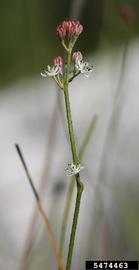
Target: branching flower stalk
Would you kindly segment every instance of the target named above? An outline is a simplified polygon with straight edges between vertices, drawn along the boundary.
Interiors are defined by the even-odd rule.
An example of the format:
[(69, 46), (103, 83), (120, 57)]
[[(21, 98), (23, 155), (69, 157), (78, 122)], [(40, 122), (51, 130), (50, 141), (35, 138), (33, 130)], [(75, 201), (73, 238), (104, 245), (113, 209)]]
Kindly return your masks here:
[[(64, 93), (66, 109), (68, 125), (70, 139), (71, 147), (73, 162), (77, 167), (78, 163), (78, 159), (76, 151), (76, 146), (75, 142), (74, 133), (72, 122), (72, 118), (71, 113), (69, 95), (68, 91), (69, 79), (70, 66), (71, 56), (71, 51), (68, 52), (68, 57), (66, 73), (66, 77), (64, 87)], [(66, 270), (70, 270), (71, 269), (71, 265), (73, 252), (75, 237), (77, 225), (78, 218), (80, 206), (80, 203), (83, 190), (83, 183), (81, 182), (79, 173), (75, 175), (77, 187), (77, 194), (75, 208), (74, 214), (72, 227), (70, 239), (68, 255), (67, 260)]]
[[(73, 54), (73, 49), (76, 42), (79, 36), (83, 32), (83, 27), (79, 21), (63, 21), (62, 24), (57, 27), (57, 34), (61, 41), (61, 43), (67, 55), (66, 64), (64, 62), (61, 56), (57, 56), (54, 60), (54, 64), (52, 67), (48, 66), (46, 70), (45, 70), (40, 74), (44, 77), (52, 77), (61, 90), (63, 91), (64, 95), (66, 111), (67, 120), (72, 156), (72, 163), (68, 165), (67, 170), (67, 174), (71, 176), (74, 175), (76, 180), (77, 192), (75, 207), (72, 226), (70, 238), (69, 247), (66, 266), (66, 270), (71, 270), (73, 252), (76, 232), (79, 213), (80, 207), (81, 198), (84, 187), (82, 182), (80, 178), (80, 172), (83, 168), (79, 161), (77, 154), (76, 145), (73, 126), (69, 95), (69, 83), (73, 81), (78, 75), (82, 74), (87, 77), (93, 71), (93, 67), (88, 65), (89, 63), (83, 61), (83, 57), (80, 51), (74, 52)], [(73, 65), (71, 64), (73, 59)]]

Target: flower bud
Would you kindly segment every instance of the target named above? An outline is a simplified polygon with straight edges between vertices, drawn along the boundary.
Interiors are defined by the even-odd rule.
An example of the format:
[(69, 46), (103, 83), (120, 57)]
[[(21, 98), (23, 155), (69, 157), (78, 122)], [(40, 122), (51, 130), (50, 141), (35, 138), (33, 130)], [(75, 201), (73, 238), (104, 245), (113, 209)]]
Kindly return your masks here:
[(65, 38), (66, 32), (65, 28), (61, 25), (60, 24), (57, 28), (57, 34), (59, 37), (59, 38), (63, 40)]
[(68, 34), (69, 38), (74, 38), (75, 34), (75, 25), (74, 21), (72, 21), (71, 26), (69, 28)]
[(54, 62), (54, 66), (62, 67), (63, 65), (63, 58), (61, 56), (57, 56), (56, 58), (55, 56)]
[(78, 36), (82, 33), (83, 29), (83, 27), (80, 23), (79, 21), (75, 21), (73, 22), (74, 30), (74, 35)]
[(83, 59), (83, 57), (80, 51), (76, 51), (78, 52), (74, 52), (72, 57), (73, 59), (76, 63), (82, 61)]
[(62, 25), (66, 32), (67, 34), (72, 30), (70, 30), (72, 26), (72, 21), (68, 20), (70, 21), (64, 21), (63, 20)]

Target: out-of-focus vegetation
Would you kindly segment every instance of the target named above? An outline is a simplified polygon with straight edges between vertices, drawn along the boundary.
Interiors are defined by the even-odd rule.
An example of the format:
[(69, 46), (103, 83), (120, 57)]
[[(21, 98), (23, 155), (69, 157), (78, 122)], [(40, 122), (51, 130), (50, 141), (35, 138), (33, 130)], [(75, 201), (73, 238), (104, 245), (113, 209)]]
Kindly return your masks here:
[[(55, 34), (55, 27), (65, 18), (69, 18), (70, 11), (73, 4), (71, 0), (50, 1), (46, 0), (24, 0), (5, 1), (1, 0), (0, 5), (0, 31), (1, 35), (0, 42), (0, 85), (4, 85), (18, 78), (34, 75), (38, 73), (47, 63), (52, 61), (54, 55), (61, 53), (61, 49)], [(120, 42), (120, 43), (139, 34), (139, 0), (134, 0), (88, 0), (83, 2), (83, 8), (80, 15), (80, 19), (84, 26), (85, 30), (79, 41), (80, 45), (84, 52), (89, 53), (101, 47), (101, 49), (114, 46)]]

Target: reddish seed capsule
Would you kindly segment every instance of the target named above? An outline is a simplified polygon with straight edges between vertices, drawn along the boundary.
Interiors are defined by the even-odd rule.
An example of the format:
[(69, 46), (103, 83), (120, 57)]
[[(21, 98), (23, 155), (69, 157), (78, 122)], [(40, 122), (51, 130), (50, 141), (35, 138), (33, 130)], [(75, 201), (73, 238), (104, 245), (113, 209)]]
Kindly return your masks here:
[(55, 57), (54, 61), (54, 65), (57, 66), (62, 67), (63, 65), (63, 58), (60, 56), (56, 56), (58, 57)]
[(75, 31), (75, 35), (77, 35), (77, 36), (81, 34), (83, 30), (83, 26), (81, 25), (79, 21), (76, 21), (74, 25), (75, 30), (73, 31)]
[(69, 36), (74, 38), (75, 37), (79, 36), (82, 32), (83, 31), (83, 27), (80, 23), (79, 21), (72, 21), (72, 24), (70, 28), (69, 35)]
[(57, 28), (57, 35), (58, 35), (60, 39), (64, 39), (66, 34), (66, 32), (65, 28), (61, 25), (60, 24)]
[(71, 26), (72, 28), (72, 21), (63, 21), (62, 24), (63, 28), (65, 29), (66, 33), (69, 33), (70, 31)]
[(75, 36), (75, 24), (73, 20), (69, 29), (68, 36), (71, 38)]
[(83, 60), (83, 57), (80, 51), (76, 51), (78, 52), (74, 52), (72, 57), (75, 62), (78, 62)]

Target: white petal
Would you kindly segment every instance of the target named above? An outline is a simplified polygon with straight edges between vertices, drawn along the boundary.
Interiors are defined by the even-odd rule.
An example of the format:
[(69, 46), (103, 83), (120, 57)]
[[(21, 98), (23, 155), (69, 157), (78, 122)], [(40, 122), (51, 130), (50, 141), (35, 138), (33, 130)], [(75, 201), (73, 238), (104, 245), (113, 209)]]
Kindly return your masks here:
[(40, 73), (42, 77), (47, 77), (46, 71), (43, 71)]

